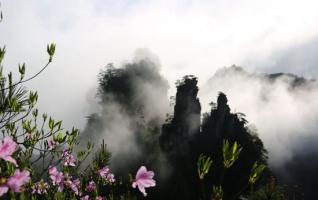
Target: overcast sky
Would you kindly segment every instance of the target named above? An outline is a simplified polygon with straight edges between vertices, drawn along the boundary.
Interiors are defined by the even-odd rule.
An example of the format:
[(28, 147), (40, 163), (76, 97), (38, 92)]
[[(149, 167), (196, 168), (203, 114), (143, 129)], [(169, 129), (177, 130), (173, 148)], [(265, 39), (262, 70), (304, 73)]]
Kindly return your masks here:
[(92, 112), (91, 106), (95, 92), (97, 72), (108, 63), (112, 62), (118, 65), (133, 58), (134, 52), (137, 48), (148, 48), (160, 58), (162, 69), (162, 73), (169, 81), (172, 88), (176, 80), (187, 74), (197, 75), (201, 84), (211, 77), (218, 68), (234, 64), (242, 66), (250, 72), (276, 72), (280, 71), (296, 73), (314, 79), (318, 74), (316, 53), (318, 49), (318, 11), (318, 2), (313, 0), (269, 0), (265, 1), (249, 0), (182, 0), (112, 0), (66, 0), (1, 0), (4, 19), (0, 26), (0, 46), (6, 45), (7, 53), (4, 61), (5, 71), (17, 71), (17, 63), (27, 62), (27, 76), (36, 72), (47, 62), (46, 44), (54, 41), (57, 45), (56, 55), (52, 64), (41, 76), (29, 83), (28, 87), (39, 92), (39, 103), (40, 111), (48, 113), (59, 119), (63, 119), (67, 129), (73, 125), (82, 128), (85, 122), (85, 116)]

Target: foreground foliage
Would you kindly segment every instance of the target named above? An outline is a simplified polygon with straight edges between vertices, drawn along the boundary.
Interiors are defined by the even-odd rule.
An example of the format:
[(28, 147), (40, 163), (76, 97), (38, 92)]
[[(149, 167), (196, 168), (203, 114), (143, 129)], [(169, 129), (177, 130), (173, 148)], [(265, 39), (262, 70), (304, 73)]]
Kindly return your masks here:
[(52, 61), (55, 51), (55, 44), (51, 44), (47, 46), (47, 52), (49, 56), (47, 64), (36, 74), (25, 80), (25, 73), (26, 69), (25, 64), (19, 65), (19, 69), (20, 77), (16, 82), (11, 72), (6, 76), (3, 75), (2, 68), (3, 70), (2, 62), (6, 52), (4, 47), (0, 49), (0, 129), (2, 136), (0, 142), (0, 197), (4, 199), (104, 199), (134, 198), (130, 191), (137, 187), (144, 196), (146, 196), (146, 188), (155, 186), (154, 172), (147, 170), (145, 166), (141, 166), (137, 173), (135, 178), (131, 178), (130, 185), (123, 191), (116, 191), (118, 187), (122, 184), (120, 180), (116, 180), (115, 176), (107, 166), (109, 164), (110, 154), (106, 149), (104, 143), (96, 154), (94, 161), (83, 170), (79, 168), (92, 150), (94, 146), (88, 141), (86, 147), (87, 148), (75, 151), (75, 147), (79, 144), (78, 137), (80, 132), (74, 128), (70, 131), (63, 131), (62, 126), (62, 121), (57, 121), (45, 114), (40, 115), (38, 110), (35, 106), (39, 95), (35, 92), (27, 91), (22, 84), (33, 79), (46, 69)]

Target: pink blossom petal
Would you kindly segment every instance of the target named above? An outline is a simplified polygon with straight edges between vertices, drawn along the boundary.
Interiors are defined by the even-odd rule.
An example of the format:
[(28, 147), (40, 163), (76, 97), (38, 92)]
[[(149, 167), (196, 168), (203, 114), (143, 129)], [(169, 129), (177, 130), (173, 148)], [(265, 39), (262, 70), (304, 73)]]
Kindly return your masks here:
[(138, 187), (139, 190), (145, 197), (147, 194), (144, 188), (153, 187), (157, 184), (153, 178), (154, 176), (154, 172), (152, 171), (147, 171), (146, 167), (145, 166), (141, 166), (138, 171), (137, 171), (135, 180), (133, 181), (132, 186), (134, 188)]
[(64, 162), (64, 166), (70, 166), (74, 167), (77, 165), (75, 164), (76, 160), (75, 158), (72, 154), (71, 155), (69, 150), (64, 150), (63, 155)]
[(62, 192), (64, 188), (64, 177), (63, 173), (58, 171), (56, 167), (50, 167), (49, 170), (50, 180), (51, 178), (52, 182), (53, 185), (58, 187), (58, 191)]
[(49, 174), (52, 175), (57, 173), (58, 172), (56, 167), (49, 167)]
[(106, 200), (106, 197), (98, 196), (97, 195), (96, 200)]
[(0, 141), (0, 158), (1, 158), (16, 165), (17, 165), (16, 161), (11, 157), (13, 153), (17, 150), (18, 146), (16, 142), (10, 137), (6, 136), (4, 139)]
[(21, 192), (22, 188), (22, 186), (30, 181), (30, 172), (25, 170), (21, 171), (20, 170), (16, 170), (13, 176), (12, 176), (8, 179), (6, 184), (12, 191), (17, 192)]
[(48, 142), (48, 150), (52, 150), (56, 147), (56, 143), (53, 139), (49, 139)]
[(143, 195), (146, 196), (147, 196), (147, 194), (145, 190), (145, 187), (141, 186), (138, 186), (138, 188)]
[(144, 187), (153, 187), (157, 184), (156, 183), (154, 180), (145, 179), (141, 179), (140, 181)]
[(89, 196), (87, 195), (86, 195), (82, 197), (81, 196), (80, 200), (89, 200)]
[(7, 193), (9, 188), (7, 186), (3, 185), (1, 185), (0, 188), (0, 197)]
[(136, 177), (136, 179), (138, 179), (146, 173), (147, 173), (147, 170), (145, 166), (141, 166), (137, 172)]
[(86, 191), (91, 192), (95, 190), (96, 188), (96, 183), (92, 180), (90, 181), (89, 181), (88, 185), (86, 187)]
[(98, 170), (98, 174), (103, 178), (107, 178), (108, 173), (109, 175), (110, 170), (107, 166), (105, 167), (104, 167)]
[(2, 159), (12, 163), (16, 166), (18, 166), (16, 161), (13, 157), (9, 156), (5, 156), (1, 158), (4, 158)]

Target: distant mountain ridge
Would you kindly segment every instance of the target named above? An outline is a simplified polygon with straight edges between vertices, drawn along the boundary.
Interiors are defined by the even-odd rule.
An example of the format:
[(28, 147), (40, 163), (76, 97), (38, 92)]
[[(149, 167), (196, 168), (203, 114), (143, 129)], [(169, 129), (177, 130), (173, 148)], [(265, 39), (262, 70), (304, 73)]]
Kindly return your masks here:
[(231, 76), (239, 76), (252, 78), (261, 79), (270, 83), (272, 83), (276, 81), (282, 81), (289, 84), (292, 90), (300, 86), (301, 87), (318, 87), (318, 83), (316, 79), (308, 79), (304, 77), (296, 75), (297, 74), (278, 72), (280, 73), (269, 73), (271, 74), (263, 73), (250, 73), (246, 71), (243, 67), (233, 65), (229, 67), (224, 67), (217, 70), (215, 73), (208, 81), (209, 82), (213, 81), (213, 79), (218, 78), (223, 78)]

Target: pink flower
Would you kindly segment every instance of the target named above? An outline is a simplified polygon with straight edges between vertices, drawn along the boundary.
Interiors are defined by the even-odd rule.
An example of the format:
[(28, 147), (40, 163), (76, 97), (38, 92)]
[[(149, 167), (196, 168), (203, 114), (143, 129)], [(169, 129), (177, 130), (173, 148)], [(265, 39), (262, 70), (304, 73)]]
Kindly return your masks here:
[(115, 182), (115, 178), (113, 177), (115, 177), (113, 173), (108, 173), (110, 174), (107, 174), (106, 180), (110, 183), (114, 183)]
[(48, 142), (48, 150), (53, 150), (55, 148), (56, 144), (56, 143), (53, 139), (49, 139)]
[(98, 170), (98, 173), (102, 178), (103, 179), (110, 183), (114, 183), (115, 181), (115, 177), (114, 179), (115, 175), (112, 173), (110, 173), (110, 169), (106, 166), (106, 167), (101, 168), (103, 169)]
[(18, 146), (16, 142), (10, 137), (7, 136), (7, 137), (0, 141), (0, 158), (7, 161), (12, 163), (16, 165), (17, 166), (16, 160), (12, 157), (12, 154), (16, 151)]
[(146, 167), (145, 166), (141, 166), (137, 172), (135, 179), (132, 184), (132, 187), (135, 188), (138, 186), (138, 188), (143, 195), (146, 196), (147, 194), (145, 190), (145, 188), (152, 187), (154, 187), (156, 184), (155, 180), (153, 179), (154, 175), (154, 172), (152, 171), (147, 171)]
[(94, 181), (90, 181), (86, 187), (86, 191), (89, 192), (91, 192), (95, 190), (96, 188), (96, 183)]
[(0, 197), (7, 193), (9, 188), (7, 188), (9, 187), (5, 185), (1, 185), (0, 188)]
[(96, 199), (97, 200), (106, 200), (106, 197), (97, 196)]
[(20, 171), (21, 170), (16, 170), (13, 176), (12, 176), (8, 179), (6, 184), (12, 191), (17, 192), (21, 192), (22, 188), (22, 186), (30, 181), (30, 172), (26, 170)]
[(71, 188), (74, 192), (76, 195), (80, 195), (80, 190), (79, 192), (80, 188), (80, 180), (79, 179), (75, 179), (75, 181), (74, 179), (71, 185)]
[(76, 166), (75, 164), (76, 160), (74, 156), (71, 154), (70, 154), (69, 150), (64, 150), (63, 154), (64, 162), (64, 166), (72, 166), (72, 167)]
[(55, 167), (50, 167), (49, 170), (49, 174), (51, 179), (54, 186), (58, 186), (58, 189), (61, 193), (63, 191), (64, 187), (63, 183), (64, 179), (64, 176), (62, 172), (58, 172), (57, 168)]
[(89, 200), (89, 196), (87, 195), (86, 195), (82, 197), (81, 196), (80, 200)]
[(9, 191), (10, 188), (13, 192), (21, 192), (22, 188), (22, 186), (30, 181), (30, 172), (25, 170), (21, 171), (19, 170), (15, 170), (14, 174), (6, 180), (5, 178), (1, 178), (1, 181), (2, 185), (0, 185), (0, 197), (2, 196)]
[(47, 190), (49, 187), (48, 183), (47, 183), (42, 180), (36, 183), (32, 186), (32, 193), (35, 194), (33, 193), (42, 194), (46, 194), (47, 192)]
[(66, 181), (65, 180), (65, 185), (71, 189), (74, 193), (74, 194), (79, 195), (81, 195), (81, 192), (79, 191), (80, 187), (80, 180), (78, 179), (76, 179), (72, 181), (69, 179)]
[(98, 174), (103, 178), (106, 179), (108, 174), (109, 174), (110, 170), (107, 166), (105, 167), (101, 168), (103, 169), (98, 170)]

